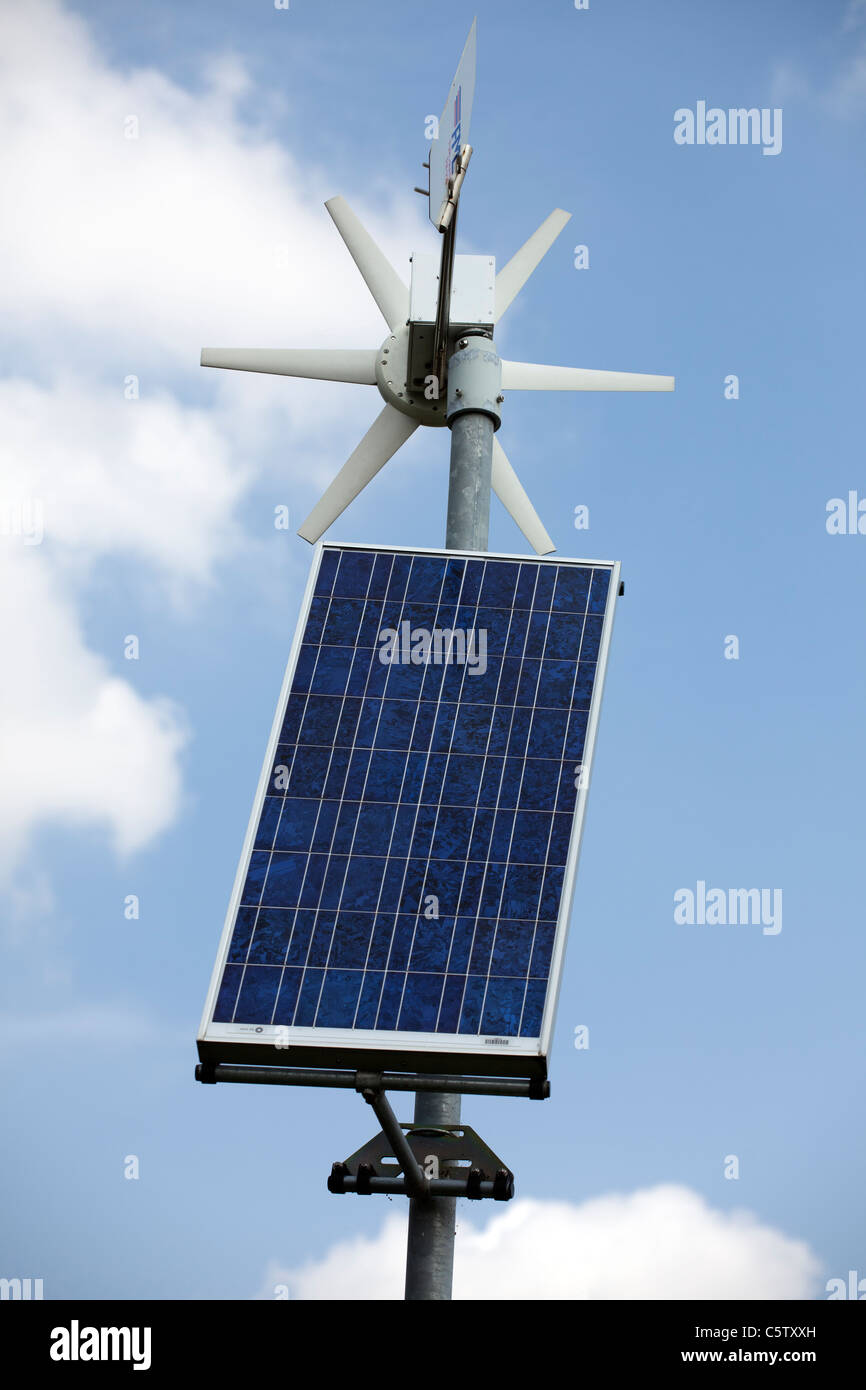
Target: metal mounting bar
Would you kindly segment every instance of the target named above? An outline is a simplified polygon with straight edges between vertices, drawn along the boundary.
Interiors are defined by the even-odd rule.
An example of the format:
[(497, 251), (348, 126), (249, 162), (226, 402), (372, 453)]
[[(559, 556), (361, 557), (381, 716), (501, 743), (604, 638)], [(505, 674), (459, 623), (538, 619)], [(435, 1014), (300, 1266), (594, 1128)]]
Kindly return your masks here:
[(383, 1132), (393, 1147), (394, 1156), (400, 1164), (403, 1176), (401, 1189), (409, 1195), (423, 1199), (431, 1195), (430, 1188), (431, 1180), (426, 1177), (419, 1166), (405, 1135), (383, 1091), (379, 1086), (369, 1085), (362, 1090), (363, 1097), (373, 1109), (382, 1127)]
[(451, 294), (456, 243), (456, 226), (459, 195), (472, 154), (472, 147), (466, 144), (461, 151), (458, 163), (458, 171), (449, 190), (449, 197), (439, 229), (443, 233), (436, 318), (433, 339), (433, 369), (441, 389), (444, 383), (450, 325)]
[[(362, 1090), (372, 1084), (371, 1074), (355, 1071), (319, 1068), (279, 1067), (206, 1062), (197, 1064), (195, 1071), (196, 1080), (204, 1084), (223, 1082), (258, 1084), (310, 1086)], [(375, 1075), (381, 1089), (390, 1091), (510, 1096), (540, 1100), (549, 1098), (551, 1085), (547, 1079), (497, 1078), (383, 1072)]]
[[(474, 1181), (468, 1174), (465, 1179), (440, 1178), (428, 1180), (430, 1197), (508, 1200), (513, 1192), (513, 1179), (508, 1175), (500, 1179)], [(362, 1195), (413, 1195), (401, 1177), (390, 1178), (371, 1175), (352, 1175), (340, 1171), (344, 1165), (334, 1164), (328, 1182), (328, 1191), (338, 1194), (355, 1193)]]
[(433, 370), (439, 384), (440, 393), (443, 389), (445, 380), (448, 338), (450, 323), (450, 308), (457, 221), (455, 214), (443, 236), (441, 252), (436, 318), (434, 327), (432, 356)]
[(472, 145), (466, 144), (461, 150), (458, 163), (458, 170), (449, 188), (449, 196), (440, 221), (439, 231), (447, 231), (456, 215), (461, 190), (473, 151)]

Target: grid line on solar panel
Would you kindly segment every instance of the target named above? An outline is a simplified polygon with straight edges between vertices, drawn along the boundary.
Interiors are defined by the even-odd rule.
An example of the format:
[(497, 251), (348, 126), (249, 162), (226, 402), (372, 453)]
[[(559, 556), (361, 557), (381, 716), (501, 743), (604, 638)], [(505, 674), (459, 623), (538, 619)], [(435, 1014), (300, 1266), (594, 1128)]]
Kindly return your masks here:
[[(561, 788), (552, 803), (547, 787), (547, 820), (534, 858), (512, 859), (515, 835), (526, 836), (530, 812), (520, 806), (530, 765), (548, 763), (555, 767), (577, 757), (585, 733), (586, 711), (575, 710), (575, 695), (589, 705), (609, 575), (607, 569), (573, 570), (527, 563), (451, 559), (397, 556), (392, 553), (368, 555), (358, 630), (342, 629), (353, 663), (347, 680), (344, 666), (337, 714), (329, 742), (317, 743), (305, 739), (308, 709), (317, 695), (313, 688), (323, 651), (340, 647), (324, 642), (335, 601), (359, 590), (356, 574), (360, 556), (347, 551), (337, 553), (325, 551), (288, 704), (297, 696), (295, 730), (296, 743), (282, 745), (290, 756), (275, 823), (273, 798), (266, 797), (256, 841), (271, 838), (265, 861), (250, 867), (244, 897), (251, 899), (241, 907), (230, 955), (231, 969), (238, 970), (237, 953), (244, 954), (240, 978), (230, 975), (227, 963), (220, 1005), (224, 1016), (234, 996), (230, 1017), (238, 1021), (245, 1012), (257, 1013), (257, 1021), (285, 1021), (337, 1026), (419, 1028), (434, 1030), (537, 1034), (561, 882), (561, 865), (557, 880), (545, 894), (543, 879), (551, 877), (551, 851), (558, 820), (560, 824), (557, 857), (564, 861), (562, 828), (570, 823), (574, 797), (560, 811)], [(429, 680), (431, 670), (422, 671), (413, 702), (389, 693), (393, 669), (387, 672), (378, 700), (371, 700), (368, 717), (374, 724), (359, 790), (348, 796), (353, 761), (359, 749), (358, 725), (375, 671), (371, 643), (359, 700), (351, 691), (354, 668), (358, 660), (360, 625), (367, 621), (367, 636), (383, 626), (388, 602), (388, 627), (403, 623), (409, 601), (416, 603), (410, 614), (417, 621), (419, 596), (427, 602), (422, 615), (432, 619), (431, 628), (457, 617), (469, 618), (498, 609), (507, 615), (507, 622), (494, 641), (494, 656), (501, 655), (491, 702), (464, 700), (468, 680), (475, 675), (465, 663), (449, 684), (450, 700), (444, 700), (445, 678)], [(554, 614), (563, 611), (572, 613), (569, 637), (573, 645), (579, 608), (580, 627), (577, 658), (583, 657), (587, 624), (598, 623), (589, 652), (591, 663), (572, 658), (569, 694), (554, 705), (541, 705), (536, 696)], [(305, 801), (292, 781), (302, 747), (327, 751), (327, 761), (316, 797), (307, 798), (316, 815), (304, 854), (293, 855), (278, 848), (284, 815), (300, 819), (298, 808)], [(487, 804), (482, 805), (483, 777), (463, 783), (471, 798), (463, 803), (445, 791), (452, 765), (466, 764), (468, 758), (454, 745), (460, 711), (492, 709), (485, 729), (483, 716), (474, 729), (485, 738), (481, 764), (491, 761), (492, 775), (487, 788)], [(416, 942), (428, 932), (420, 911), (428, 886), (441, 886), (444, 865), (462, 865), (462, 873), (450, 879), (454, 909), (438, 927), (439, 969), (426, 972), (423, 967), (430, 959), (430, 941), (416, 954)], [(576, 741), (564, 717), (558, 722), (559, 757), (539, 758), (529, 753), (536, 722), (552, 710), (562, 713), (563, 707), (584, 717), (576, 725)], [(512, 680), (509, 705), (498, 704), (513, 626), (518, 628), (520, 655), (518, 663), (522, 677), (531, 638), (538, 654), (535, 671), (530, 670), (525, 689)], [(387, 845), (383, 855), (355, 851), (364, 811), (391, 806), (395, 812), (385, 827)], [(442, 816), (453, 832), (455, 813), (466, 810), (472, 816), (459, 854), (445, 854), (435, 840)], [(401, 763), (387, 768), (380, 762), (377, 772), (396, 789), (396, 799), (376, 799), (367, 795), (376, 751), (406, 754)], [(411, 729), (400, 750), (378, 743), (378, 733), (388, 706), (394, 706), (389, 715), (411, 715)], [(261, 961), (268, 948), (268, 931), (260, 931), (261, 913), (268, 913), (267, 929), (273, 932), (273, 913), (282, 910), (291, 915), (291, 925), (278, 936), (283, 948), (281, 963)], [(508, 568), (513, 607), (489, 603), (482, 609), (480, 599), (494, 597), (503, 575), (494, 573), (488, 586), (488, 565)], [(366, 886), (376, 904), (364, 908), (361, 899), (345, 904), (350, 867)], [(275, 895), (296, 899), (281, 910), (264, 898), (276, 854), (283, 858), (282, 875), (276, 873)], [(412, 856), (422, 810), (435, 807), (425, 850)], [(510, 814), (495, 851), (492, 847), (501, 811), (507, 770), (513, 775), (507, 808)], [(346, 854), (335, 851), (344, 806), (354, 808)], [(473, 902), (464, 903), (464, 888), (472, 863), (485, 865)], [(506, 739), (496, 759), (488, 759), (498, 710), (501, 723), (507, 722)], [(273, 976), (266, 985), (261, 973), (276, 971), (293, 972), (288, 990), (274, 988)], [(433, 705), (432, 718), (425, 714), (427, 738), (414, 750), (415, 734), (424, 705)], [(392, 856), (400, 812), (404, 807), (403, 831), (411, 815), (411, 831), (397, 848), (403, 852)], [(425, 803), (426, 775), (433, 756), (440, 760), (441, 778), (435, 780)], [(472, 858), (479, 815), (487, 819), (483, 829), (484, 853)], [(445, 706), (454, 708), (445, 723), (445, 733), (434, 753), (440, 711)], [(342, 748), (352, 749), (352, 759), (342, 759), (335, 783), (330, 781), (335, 755)], [(423, 755), (423, 767), (413, 769), (413, 783), (404, 799), (413, 751)], [(350, 698), (359, 706), (350, 712), (343, 745), (337, 736)], [(300, 882), (293, 888), (284, 870), (294, 871), (296, 858), (304, 860)], [(316, 834), (324, 817), (326, 834), (325, 855), (316, 853)], [(348, 969), (341, 968), (348, 956), (360, 944), (362, 957)], [(511, 749), (511, 735), (516, 721), (523, 726), (518, 749)], [(478, 604), (472, 608), (459, 602), (467, 594), (467, 580), (469, 593), (474, 586)], [(556, 746), (556, 726), (546, 729), (547, 751)], [(252, 909), (255, 914), (243, 952), (243, 934), (250, 924), (241, 918)], [(386, 937), (387, 951), (384, 962), (373, 953)], [(468, 949), (458, 930), (472, 923)], [(543, 950), (536, 952), (536, 942), (543, 927), (547, 935)], [(513, 871), (531, 869), (537, 871), (518, 882)], [(304, 896), (311, 870), (315, 870), (309, 903)], [(512, 975), (507, 966), (522, 959), (522, 968)], [(415, 883), (407, 902), (406, 885), (412, 873)], [(347, 555), (349, 575), (344, 583), (341, 571)], [(374, 589), (379, 608), (372, 610), (368, 606)], [(378, 861), (386, 867), (377, 875), (370, 871)], [(525, 1014), (531, 994), (533, 999), (531, 1020)], [(389, 865), (393, 859), (397, 872), (389, 880)], [(522, 941), (517, 940), (518, 928), (529, 930)], [(521, 630), (519, 612), (530, 615)], [(387, 883), (390, 896), (386, 908), (382, 906)], [(500, 855), (503, 834), (507, 841), (503, 859)], [(255, 942), (259, 961), (250, 962)], [(346, 997), (350, 1001), (351, 1019), (344, 1008)], [(330, 879), (332, 865), (336, 864), (338, 877)], [(483, 952), (476, 956), (476, 945), (483, 940)], [(493, 893), (483, 898), (490, 879)], [(411, 978), (413, 1000), (406, 1000)], [(520, 704), (521, 689), (527, 698), (526, 706)], [(405, 939), (407, 922), (411, 923), (408, 944)], [(269, 999), (271, 1009), (266, 1019), (264, 1011)], [(350, 927), (361, 934), (353, 941)], [(446, 588), (449, 608), (443, 611)], [(383, 932), (377, 941), (377, 927), (383, 925)], [(495, 785), (495, 795), (490, 806), (490, 791)], [(326, 601), (313, 610), (318, 597)], [(561, 586), (559, 581), (565, 573), (568, 582)], [(319, 639), (316, 644), (305, 641), (312, 636)], [(304, 664), (304, 647), (311, 648)], [(393, 738), (386, 721), (386, 738)], [(394, 882), (399, 875), (399, 885), (395, 895)], [(339, 620), (347, 616), (344, 604)], [(279, 748), (277, 766), (283, 766)], [(525, 818), (518, 831), (518, 816)], [(254, 975), (247, 989), (249, 971)], [(562, 654), (560, 633), (557, 650)], [(416, 1008), (419, 998), (426, 1007)], [(509, 979), (516, 985), (504, 988)], [(334, 921), (321, 922), (323, 915)], [(467, 905), (474, 909), (467, 917)]]
[[(457, 698), (455, 703), (459, 705), (461, 696), (465, 685), (469, 668), (465, 665), (461, 668), (460, 675), (460, 682), (458, 690), (455, 693)], [(416, 937), (418, 929), (418, 923), (423, 919), (419, 916), (415, 921), (409, 947), (410, 961), (414, 953)], [(454, 725), (452, 722), (448, 750), (447, 749), (445, 769), (446, 775), (450, 764), (452, 754)], [(442, 807), (442, 803), (437, 803), (435, 814), (433, 820), (431, 846), (432, 850), (432, 839), (435, 839), (436, 832)], [(408, 981), (408, 972), (403, 981), (403, 987), (398, 1008), (398, 1019), (402, 1017), (406, 988)], [(463, 880), (465, 878), (466, 866), (464, 862), (464, 867), (460, 883), (455, 885), (457, 890), (458, 898), (462, 890)], [(442, 1000), (440, 996), (436, 1010), (436, 1015), (435, 1024), (438, 1025), (441, 1012)], [(440, 616), (438, 606), (437, 610), (433, 616), (433, 628), (440, 626)], [(413, 828), (413, 832), (416, 825), (420, 808), (420, 801), (416, 808)], [(437, 703), (437, 707), (441, 702), (442, 697), (441, 693), (442, 687), (440, 685)], [(432, 861), (432, 852), (430, 857), (427, 862), (427, 873), (429, 873), (429, 867)], [(449, 943), (448, 956), (450, 960), (451, 950), (453, 945), (453, 941)], [(457, 614), (458, 622), (460, 617), (460, 609), (458, 600)], [(409, 862), (407, 859), (406, 866), (406, 871), (404, 874), (404, 884), (408, 868)], [(430, 899), (430, 895), (425, 895), (425, 905)], [(428, 751), (426, 763), (429, 764), (430, 753)], [(401, 609), (400, 621), (403, 622), (403, 612)], [(416, 714), (416, 723), (420, 707), (420, 702)], [(447, 973), (448, 962), (446, 960), (445, 967)], [(460, 1000), (461, 1012), (462, 1010), (462, 995)], [(438, 599), (441, 604), (441, 591)], [(485, 571), (482, 571), (482, 586), (483, 584), (483, 575)], [(425, 882), (425, 889), (428, 885)], [(465, 581), (465, 571), (464, 573), (464, 583)], [(380, 720), (381, 718), (381, 708), (380, 710)], [(438, 900), (438, 895), (434, 895)]]
[[(460, 698), (464, 690), (467, 677), (467, 667), (465, 666), (461, 669), (460, 687), (455, 693), (457, 698), (455, 703), (460, 704)], [(441, 802), (437, 806), (433, 824), (433, 837), (435, 835), (441, 810)], [(409, 947), (410, 953), (410, 960), (414, 949), (415, 939), (415, 935), (417, 931), (417, 923), (421, 918), (415, 920), (416, 921)], [(401, 994), (400, 1005), (398, 1009), (398, 1018), (402, 1011), (403, 1000), (405, 995), (406, 983), (408, 979), (408, 975), (404, 977), (403, 988), (403, 993)], [(453, 723), (452, 726), (451, 737), (449, 741), (448, 758), (448, 762), (446, 762), (446, 773), (451, 756), (451, 751), (453, 747)], [(433, 628), (441, 625), (441, 620), (438, 608), (436, 612), (433, 616)], [(440, 998), (436, 1016), (436, 1024), (438, 1024), (441, 1013), (442, 1001)], [(399, 623), (403, 621), (404, 610), (402, 608), (398, 619)], [(453, 945), (453, 940), (449, 945), (448, 955), (450, 961), (451, 949)], [(458, 603), (457, 614), (458, 623), (461, 615)], [(462, 887), (462, 880), (458, 888), (458, 895)], [(464, 866), (463, 878), (465, 878), (466, 867)], [(441, 701), (441, 688), (440, 686), (439, 700)], [(417, 809), (416, 811), (415, 820), (417, 824)], [(462, 1011), (462, 996), (460, 1002)], [(482, 1012), (484, 1002), (482, 999)], [(381, 709), (383, 705), (380, 709), (380, 720), (381, 718)], [(474, 933), (473, 935), (473, 947), (474, 945)], [(439, 597), (441, 603), (441, 592)], [(447, 961), (445, 968), (447, 972)], [(429, 866), (430, 861), (428, 861), (428, 870)], [(417, 719), (417, 710), (416, 712), (416, 721)], [(408, 869), (408, 860), (407, 862), (407, 871)], [(465, 984), (463, 993), (465, 993)], [(451, 620), (450, 615), (447, 616)]]
[[(511, 836), (508, 847), (508, 862), (514, 863), (511, 852), (516, 822), (516, 816), (512, 828)], [(528, 734), (527, 751), (531, 740), (532, 727), (536, 711), (533, 707), (530, 717), (530, 721)], [(549, 849), (549, 838), (552, 831), (553, 824), (552, 819), (548, 833), (548, 846), (545, 851), (545, 867), (546, 867)], [(525, 1006), (525, 994), (524, 999), (521, 1009), (521, 1014), (517, 1030), (520, 1034)], [(550, 620), (550, 614), (548, 614), (547, 625), (545, 632), (545, 639), (542, 650), (545, 650), (547, 645), (547, 635), (549, 630)], [(533, 929), (533, 938), (530, 944), (530, 952), (535, 938), (535, 932), (539, 918), (537, 912)], [(493, 946), (495, 950), (496, 943), (496, 935), (498, 931), (498, 921), (494, 934)], [(585, 615), (581, 626), (581, 639), (585, 619)], [(524, 777), (528, 762), (528, 758), (524, 765)], [(539, 910), (540, 912), (541, 897), (539, 894)], [(575, 677), (576, 679), (577, 664), (575, 664)]]
[[(431, 852), (432, 850), (432, 845), (435, 840), (436, 832), (442, 807), (442, 803), (438, 804), (433, 825), (433, 836), (431, 840)], [(451, 728), (451, 734), (449, 742), (449, 764), (453, 752), (454, 734), (456, 727), (456, 716)], [(444, 988), (438, 1003), (435, 1026), (438, 1028), (441, 1016), (442, 1006), (444, 999)], [(464, 861), (463, 873), (458, 893), (462, 894), (463, 886), (470, 861), (466, 858)], [(470, 844), (476, 821), (478, 807), (476, 801), (473, 811), (472, 823), (470, 827)], [(450, 964), (453, 947), (453, 938), (449, 944), (448, 957), (445, 966), (446, 973)], [(462, 1013), (466, 987), (464, 982), (463, 988), (459, 1002), (459, 1012)], [(467, 669), (469, 668), (464, 667), (460, 693), (462, 693), (467, 677)], [(488, 730), (487, 741), (485, 747), (485, 756), (489, 746), (490, 732)], [(509, 616), (509, 633), (513, 616), (513, 612)], [(473, 945), (474, 947), (475, 934), (473, 932)], [(460, 611), (458, 606), (458, 619), (459, 621)], [(497, 684), (497, 695), (499, 692), (499, 685)], [(484, 1002), (482, 999), (482, 1014)], [(499, 680), (501, 683), (501, 670)], [(493, 958), (491, 951), (491, 964)], [(475, 930), (477, 933), (477, 923)]]
[[(329, 936), (327, 956), (324, 965), (324, 969), (319, 984), (319, 989), (312, 1020), (314, 1024), (320, 1007), (322, 994), (327, 976), (327, 971), (330, 964), (331, 952), (335, 934), (333, 927)], [(345, 884), (345, 880), (348, 873), (348, 868), (354, 843), (357, 827), (357, 823), (352, 834), (352, 840), (350, 844), (340, 891), (340, 899), (337, 904), (336, 909), (337, 914), (339, 915)], [(304, 980), (309, 966), (309, 957), (312, 946), (312, 937), (308, 948), (307, 957), (304, 974), (300, 982), (300, 988), (303, 989)], [(367, 586), (365, 592), (365, 599), (368, 597), (373, 575), (374, 566), (371, 566)], [(319, 647), (316, 658), (316, 666), (323, 648)], [(363, 801), (364, 797), (363, 794), (364, 788), (362, 788), (360, 800)], [(329, 855), (328, 862), (330, 865), (331, 859), (331, 852), (329, 849)], [(329, 611), (333, 600), (333, 596), (329, 601)], [(340, 799), (340, 807), (343, 803), (342, 796)], [(369, 767), (367, 771), (367, 777), (369, 774)], [(364, 786), (366, 788), (366, 776)], [(369, 681), (369, 673), (367, 679)]]
[[(496, 926), (494, 926), (493, 939), (491, 946), (490, 962), (492, 967), (494, 956), (494, 950), (498, 925), (498, 918), (499, 914), (497, 912), (497, 919)], [(485, 991), (481, 1001), (481, 1011), (483, 1016), (490, 976), (488, 972), (485, 983)], [(499, 803), (501, 798), (502, 780), (500, 776), (500, 782), (497, 791), (497, 802), (494, 811), (494, 818), (496, 810), (499, 810)], [(473, 938), (472, 946), (474, 947), (478, 929), (478, 921), (483, 920), (479, 918), (476, 922)], [(523, 652), (525, 653), (526, 642), (528, 637), (528, 627), (527, 632), (524, 636), (524, 641)], [(510, 724), (513, 725), (515, 706), (512, 710)], [(513, 610), (509, 618), (509, 634), (512, 620), (513, 622)], [(521, 1019), (523, 1014), (523, 1000), (521, 1000), (520, 1011)], [(473, 816), (473, 829), (474, 827), (474, 821), (477, 814), (477, 804)], [(467, 859), (464, 871), (464, 878), (467, 870), (469, 861)], [(488, 732), (487, 748), (489, 746), (490, 732)], [(506, 853), (506, 861), (510, 860), (510, 854)], [(499, 680), (501, 684), (502, 672), (500, 669)], [(537, 588), (538, 576), (536, 573), (536, 586)], [(504, 891), (504, 880), (503, 878), (502, 890)], [(437, 1012), (437, 1026), (439, 1019), (439, 1015)], [(497, 686), (497, 695), (499, 692), (499, 686)], [(533, 589), (533, 598), (535, 593), (535, 589)], [(512, 839), (513, 837), (513, 824), (512, 826)], [(464, 998), (465, 996), (465, 985), (464, 987)], [(504, 773), (504, 763), (502, 770)], [(510, 840), (509, 842), (509, 852), (510, 850)], [(453, 741), (453, 732), (452, 734), (452, 743)], [(489, 864), (494, 861), (488, 861)], [(440, 1013), (441, 1011), (441, 1002), (440, 1004)], [(463, 1001), (461, 999), (461, 1007)], [(519, 1025), (517, 1030), (519, 1033)], [(494, 699), (494, 706), (496, 702)]]
[[(335, 935), (333, 927), (329, 937), (327, 956), (324, 965), (324, 972), (321, 977), (319, 992), (313, 1012), (312, 1022), (315, 1023), (320, 1007), (322, 991), (324, 988), (327, 971), (330, 965), (331, 951)], [(357, 821), (356, 821), (346, 859), (340, 891), (339, 899), (336, 905), (336, 911), (339, 916), (345, 884), (357, 832)], [(309, 961), (310, 951), (312, 947), (312, 938), (311, 938), (304, 969), (304, 977), (301, 978), (300, 987), (302, 990), (306, 973), (309, 968)], [(363, 803), (369, 772), (369, 764), (365, 776), (359, 800)], [(372, 583), (373, 567), (371, 566), (370, 573), (365, 594), (365, 599), (368, 597), (370, 585)], [(331, 856), (332, 852), (329, 849), (328, 856), (328, 866), (326, 866), (326, 871), (331, 862)], [(316, 663), (317, 665), (321, 649), (320, 647), (316, 657)], [(340, 802), (340, 807), (344, 803), (341, 795)], [(329, 607), (333, 601), (333, 597), (329, 601)], [(353, 1013), (352, 1025), (354, 1026), (354, 1015)], [(369, 672), (366, 679), (369, 683)]]
[[(437, 598), (437, 613), (442, 600), (442, 595), (445, 585), (448, 572), (446, 565), (442, 570), (442, 578)], [(372, 763), (372, 758), (365, 777), (364, 787), (362, 790), (361, 801), (363, 802)], [(367, 971), (372, 941), (372, 936), (371, 934), (368, 946), (363, 970)], [(352, 1022), (352, 1026), (356, 1026), (357, 1015), (360, 1004), (360, 994), (353, 1015)], [(378, 729), (384, 707), (384, 700), (379, 708), (376, 726), (376, 733)], [(378, 1025), (379, 1014), (381, 1010), (381, 993), (380, 991), (379, 999), (374, 1026)], [(354, 846), (357, 833), (357, 820), (353, 831), (352, 844), (349, 851), (350, 855)], [(392, 824), (390, 832), (389, 845), (389, 850), (393, 843), (394, 829), (394, 824)], [(420, 702), (416, 709), (413, 724), (413, 735), (420, 708)], [(398, 623), (403, 621), (402, 617), (405, 606), (405, 597), (400, 610)], [(378, 899), (376, 907), (378, 911), (381, 900), (382, 886), (380, 883)], [(405, 874), (408, 869), (409, 861), (407, 857), (406, 864), (406, 871), (404, 871), (403, 882), (401, 885), (401, 893), (405, 882)], [(406, 772), (404, 769), (400, 790), (402, 792), (405, 781)], [(390, 962), (391, 956), (391, 950), (393, 946), (393, 937), (389, 949), (388, 961)], [(414, 827), (417, 822), (417, 808), (413, 825), (413, 833)], [(409, 588), (409, 580), (407, 580), (407, 586), (406, 593), (408, 596)], [(402, 1007), (403, 994), (401, 993), (400, 1007)], [(376, 738), (374, 733), (373, 743), (375, 747)], [(411, 568), (410, 566), (409, 579), (411, 579)], [(398, 803), (402, 799), (398, 794)], [(434, 614), (434, 628), (436, 625)], [(404, 983), (404, 988), (403, 992), (405, 992), (405, 980)], [(414, 943), (414, 932), (413, 934), (413, 945)], [(410, 957), (411, 955), (411, 945), (410, 947)], [(347, 874), (348, 872), (348, 863), (347, 865)], [(384, 986), (384, 979), (382, 983)]]
[[(345, 859), (345, 863), (339, 895), (336, 907), (337, 913), (339, 913), (345, 888), (345, 882), (357, 832), (357, 820), (352, 830), (351, 839), (348, 848), (348, 853)], [(326, 972), (331, 962), (331, 951), (334, 938), (334, 934), (332, 930), (329, 940), (327, 955), (324, 964)], [(360, 792), (360, 803), (365, 800), (364, 794), (366, 790), (367, 781), (369, 777), (369, 764), (365, 772), (364, 783)], [(324, 986), (325, 975), (321, 979), (321, 986), (313, 1016), (313, 1023), (318, 1012), (319, 1005), (321, 998), (321, 990)], [(321, 652), (321, 647), (316, 656), (316, 663), (318, 663), (319, 656)], [(334, 599), (329, 599), (329, 611), (331, 603)], [(309, 951), (308, 953), (307, 964), (307, 969), (309, 962)], [(329, 862), (332, 851), (329, 850)], [(342, 796), (339, 804), (342, 806)], [(369, 681), (369, 672), (366, 680)], [(367, 591), (369, 593), (369, 582)], [(371, 574), (370, 578), (372, 578), (372, 569)], [(381, 707), (379, 712), (381, 715)]]

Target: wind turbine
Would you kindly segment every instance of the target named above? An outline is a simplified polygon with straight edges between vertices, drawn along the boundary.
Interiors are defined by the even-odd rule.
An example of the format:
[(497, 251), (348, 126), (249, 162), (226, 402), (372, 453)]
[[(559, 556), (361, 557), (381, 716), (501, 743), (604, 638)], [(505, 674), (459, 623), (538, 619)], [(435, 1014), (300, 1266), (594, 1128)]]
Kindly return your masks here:
[[(487, 367), (480, 401), (467, 402), (464, 409), (485, 413), (498, 430), (504, 390), (612, 391), (672, 391), (674, 377), (500, 360), (495, 354), (492, 332), (571, 217), (556, 208), (497, 274), (493, 257), (454, 255), (457, 203), (472, 151), (468, 138), (475, 70), (475, 26), (474, 22), (431, 150), (429, 191), (431, 221), (444, 234), (438, 273), (435, 254), (413, 255), (411, 286), (407, 286), (344, 199), (338, 195), (324, 203), (390, 330), (379, 349), (202, 349), (202, 366), (376, 386), (385, 404), (371, 426), (297, 532), (314, 544), (420, 426), (452, 426), (461, 406), (449, 390), (448, 373), (455, 348), (481, 350)], [(494, 435), (490, 485), (536, 552), (544, 554), (556, 549), (504, 451)], [(447, 140), (440, 127), (450, 122)]]

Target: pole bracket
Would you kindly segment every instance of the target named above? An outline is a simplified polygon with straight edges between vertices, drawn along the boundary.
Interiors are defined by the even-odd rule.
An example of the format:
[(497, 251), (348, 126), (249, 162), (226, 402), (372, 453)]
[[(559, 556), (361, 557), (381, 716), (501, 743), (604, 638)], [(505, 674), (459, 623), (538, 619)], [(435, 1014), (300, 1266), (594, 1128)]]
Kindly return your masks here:
[(480, 329), (468, 329), (458, 339), (456, 350), (448, 360), (446, 415), (446, 423), (451, 426), (454, 420), (467, 413), (480, 413), (493, 421), (495, 431), (501, 425), (501, 378), (502, 364), (489, 334)]
[(383, 1123), (383, 1130), (344, 1162), (334, 1163), (327, 1183), (328, 1191), (338, 1194), (353, 1192), (362, 1195), (382, 1194), (432, 1198), (443, 1197), (508, 1201), (514, 1196), (514, 1175), (474, 1130), (462, 1124), (429, 1127), (397, 1122), (382, 1090), (371, 1089), (363, 1093)]

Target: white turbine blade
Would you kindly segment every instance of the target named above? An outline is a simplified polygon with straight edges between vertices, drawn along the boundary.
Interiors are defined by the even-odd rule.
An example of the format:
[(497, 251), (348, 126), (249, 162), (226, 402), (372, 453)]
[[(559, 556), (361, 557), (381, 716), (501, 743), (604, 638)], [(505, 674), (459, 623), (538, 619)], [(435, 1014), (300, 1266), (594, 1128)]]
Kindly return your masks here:
[(337, 196), (324, 203), (372, 295), (392, 332), (407, 322), (409, 306), (409, 290), (342, 196)]
[(555, 546), (539, 517), (499, 442), (494, 435), (491, 483), (494, 491), (537, 554), (542, 555), (555, 551)]
[(502, 389), (523, 390), (601, 390), (624, 391), (674, 391), (675, 377), (657, 375), (604, 371), (518, 362), (503, 360), (501, 381)]
[(201, 366), (214, 367), (358, 384), (376, 385), (375, 366), (378, 354), (377, 350), (300, 349), (228, 349), (204, 348), (201, 355)]
[(536, 231), (497, 274), (495, 284), (495, 317), (498, 322), (571, 217), (570, 213), (556, 208)]
[(418, 427), (418, 422), (403, 414), (387, 403), (366, 434), (299, 529), (298, 534), (311, 543), (315, 543)]

